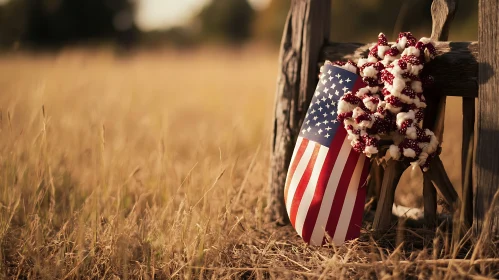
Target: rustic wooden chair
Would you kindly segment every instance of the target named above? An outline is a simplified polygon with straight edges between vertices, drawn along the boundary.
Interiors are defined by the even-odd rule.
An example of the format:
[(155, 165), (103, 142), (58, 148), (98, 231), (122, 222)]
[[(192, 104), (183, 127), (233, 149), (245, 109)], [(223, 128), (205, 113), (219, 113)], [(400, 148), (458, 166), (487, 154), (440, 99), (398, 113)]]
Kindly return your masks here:
[[(447, 42), (450, 26), (457, 9), (457, 0), (434, 0), (431, 9), (433, 23), (431, 37), (436, 43), (438, 55), (428, 66), (431, 75), (435, 77), (435, 86), (426, 95), (428, 105), (423, 125), (433, 130), (439, 139), (443, 139), (446, 96), (462, 96), (463, 131), (461, 160), (462, 164), (462, 199), (461, 203), (448, 177), (439, 156), (434, 159), (428, 172), (424, 173), (424, 182), (423, 187), (425, 223), (427, 227), (434, 227), (436, 222), (437, 194), (438, 189), (446, 203), (454, 210), (459, 212), (464, 228), (471, 226), (474, 218), (475, 232), (479, 232), (499, 185), (499, 157), (490, 155), (499, 150), (499, 141), (495, 141), (494, 137), (499, 134), (499, 117), (495, 109), (499, 109), (499, 74), (499, 60), (495, 51), (499, 51), (499, 35), (497, 29), (499, 18), (499, 6), (495, 0), (480, 0), (479, 13), (479, 42)], [(271, 157), (270, 190), (268, 205), (269, 219), (281, 224), (287, 223), (287, 216), (283, 199), (283, 187), (285, 183), (287, 170), (299, 130), (316, 85), (320, 63), (327, 59), (334, 61), (351, 59), (355, 60), (367, 55), (368, 48), (375, 43), (329, 43), (331, 15), (331, 1), (323, 0), (292, 0), (282, 39), (280, 54), (280, 70), (277, 86)], [(374, 230), (385, 231), (390, 228), (392, 206), (396, 187), (403, 172), (408, 166), (408, 162), (389, 160), (382, 173), (380, 167), (373, 165), (372, 174), (379, 176), (380, 194), (373, 224)], [(487, 227), (499, 233), (499, 202), (495, 202), (495, 215), (491, 215)], [(474, 153), (475, 100), (478, 96), (478, 121), (477, 146)], [(475, 189), (475, 207), (473, 212), (473, 182)]]

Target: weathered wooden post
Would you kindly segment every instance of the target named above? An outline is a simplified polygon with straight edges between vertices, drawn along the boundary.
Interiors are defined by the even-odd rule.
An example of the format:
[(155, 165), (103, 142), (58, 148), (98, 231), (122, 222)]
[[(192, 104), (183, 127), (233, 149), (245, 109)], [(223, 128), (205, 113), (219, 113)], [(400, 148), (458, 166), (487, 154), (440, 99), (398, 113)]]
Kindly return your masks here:
[(287, 171), (299, 130), (318, 80), (317, 75), (317, 65), (322, 47), (329, 40), (330, 26), (331, 1), (292, 0), (290, 10), (286, 22), (280, 50), (280, 66), (277, 83), (277, 88), (275, 104), (275, 119), (273, 127), (271, 158), (271, 171), (269, 180), (270, 190), (267, 209), (269, 219), (280, 224), (286, 224), (288, 219), (284, 203), (283, 191), (286, 179)]
[(479, 45), (479, 70), (478, 79), (479, 87), (476, 158), (475, 165), (476, 187), (474, 211), (474, 230), (476, 234), (485, 233), (483, 241), (494, 242), (488, 237), (499, 238), (499, 157), (498, 153), (499, 149), (499, 56), (499, 4), (497, 0), (479, 0), (479, 29), (478, 33)]

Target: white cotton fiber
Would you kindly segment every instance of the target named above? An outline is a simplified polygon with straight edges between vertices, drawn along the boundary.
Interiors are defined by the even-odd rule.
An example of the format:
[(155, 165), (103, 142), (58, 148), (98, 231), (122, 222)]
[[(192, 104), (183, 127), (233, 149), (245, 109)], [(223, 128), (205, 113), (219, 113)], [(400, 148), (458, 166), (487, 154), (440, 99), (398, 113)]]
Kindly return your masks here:
[(416, 157), (416, 152), (412, 149), (408, 148), (404, 148), (403, 151), (404, 156), (409, 158), (413, 158)]
[(407, 38), (405, 37), (401, 37), (403, 38), (400, 38), (398, 43), (397, 44), (397, 48), (400, 50), (404, 49), (407, 43)]
[(378, 73), (378, 72), (373, 66), (369, 66), (365, 68), (364, 67), (363, 72), (364, 76), (369, 77), (376, 77)]
[(419, 81), (412, 81), (411, 84), (411, 88), (417, 93), (422, 93), (423, 91), (422, 87), (422, 83)]
[(399, 147), (395, 145), (391, 145), (389, 149), (389, 153), (392, 158), (396, 160), (398, 160), (399, 159), (401, 155), (400, 152)]

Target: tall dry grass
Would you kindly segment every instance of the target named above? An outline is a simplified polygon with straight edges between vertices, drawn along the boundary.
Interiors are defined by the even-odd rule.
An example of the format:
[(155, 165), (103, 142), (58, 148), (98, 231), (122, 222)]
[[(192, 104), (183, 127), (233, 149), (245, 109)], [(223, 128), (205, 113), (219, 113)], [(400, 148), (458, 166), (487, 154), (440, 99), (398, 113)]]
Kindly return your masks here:
[[(379, 241), (364, 233), (361, 240), (340, 248), (316, 248), (305, 246), (290, 227), (278, 228), (264, 222), (270, 132), (278, 53), (250, 48), (239, 51), (207, 49), (187, 52), (138, 53), (129, 57), (117, 57), (107, 50), (68, 50), (55, 54), (14, 54), (0, 58), (0, 278), (29, 279), (114, 279), (219, 278), (360, 277), (407, 277), (433, 278), (486, 274), (493, 276), (494, 259), (480, 259), (472, 261), (426, 261), (454, 257), (464, 252), (452, 248), (445, 232), (426, 238), (413, 231), (405, 231), (406, 239), (399, 233)], [(459, 122), (459, 110), (453, 109), (447, 111), (450, 140), (444, 144), (444, 160), (454, 184), (460, 181), (460, 166), (454, 165), (460, 155), (459, 130), (454, 128)], [(421, 189), (416, 174), (409, 174), (398, 192), (400, 203), (419, 205)]]

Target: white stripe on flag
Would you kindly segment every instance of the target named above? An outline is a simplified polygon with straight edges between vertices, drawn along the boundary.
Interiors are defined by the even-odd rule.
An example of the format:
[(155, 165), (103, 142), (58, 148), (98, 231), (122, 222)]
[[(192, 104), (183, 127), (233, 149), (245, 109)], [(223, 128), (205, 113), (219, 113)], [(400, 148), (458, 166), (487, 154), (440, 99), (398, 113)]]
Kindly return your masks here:
[(329, 148), (321, 145), (318, 154), (310, 179), (302, 198), (298, 210), (295, 223), (295, 228), (299, 235), (302, 236), (302, 232), (306, 217), (311, 203), (314, 196), (319, 176), (322, 170), (323, 165), (328, 152)]
[(287, 212), (291, 213), (290, 211), (293, 200), (294, 195), (296, 191), (298, 185), (304, 173), (313, 153), (315, 146), (316, 143), (310, 140), (299, 163), (294, 174), (290, 184), (289, 187), (286, 204)]
[(340, 150), (329, 179), (324, 195), (316, 222), (314, 228), (310, 241), (310, 245), (322, 245), (323, 240), (326, 226), (328, 221), (331, 209), (332, 204), (334, 199), (338, 184), (344, 169), (347, 160), (351, 150), (351, 142), (346, 136), (345, 139)]
[(291, 166), (296, 156), (297, 152), (298, 151), (300, 146), (301, 146), (301, 143), (303, 139), (303, 137), (298, 137), (295, 147), (294, 151), (293, 152), (292, 157), (290, 162), (290, 166)]
[(333, 243), (338, 246), (343, 244), (350, 224), (352, 213), (355, 203), (359, 186), (360, 180), (364, 166), (365, 158), (367, 158), (363, 155), (360, 155), (355, 168), (351, 179), (349, 185), (341, 212), (333, 239)]
[[(289, 166), (288, 172), (285, 184), (285, 191), (288, 191), (289, 189), (289, 185), (288, 181), (291, 181), (292, 178), (289, 177), (289, 172), (291, 172), (292, 167), (297, 154), (300, 149), (303, 139), (303, 137), (298, 137), (297, 142), (294, 149), (291, 160)], [(286, 203), (287, 194), (285, 193), (284, 197)]]

